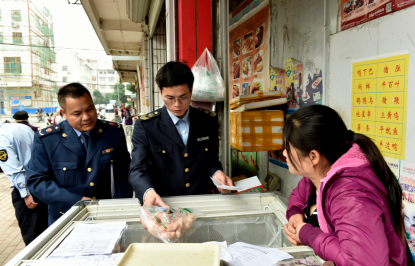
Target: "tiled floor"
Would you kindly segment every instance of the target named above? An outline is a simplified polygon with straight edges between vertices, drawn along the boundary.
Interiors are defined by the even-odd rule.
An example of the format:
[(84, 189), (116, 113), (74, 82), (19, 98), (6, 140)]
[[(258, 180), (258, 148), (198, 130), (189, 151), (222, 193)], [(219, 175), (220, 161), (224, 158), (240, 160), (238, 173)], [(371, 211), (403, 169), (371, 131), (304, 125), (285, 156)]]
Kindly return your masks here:
[(0, 265), (3, 266), (4, 265), (25, 247), (15, 215), (15, 211), (11, 199), (11, 194), (12, 190), (10, 187), (10, 182), (3, 173), (0, 173)]

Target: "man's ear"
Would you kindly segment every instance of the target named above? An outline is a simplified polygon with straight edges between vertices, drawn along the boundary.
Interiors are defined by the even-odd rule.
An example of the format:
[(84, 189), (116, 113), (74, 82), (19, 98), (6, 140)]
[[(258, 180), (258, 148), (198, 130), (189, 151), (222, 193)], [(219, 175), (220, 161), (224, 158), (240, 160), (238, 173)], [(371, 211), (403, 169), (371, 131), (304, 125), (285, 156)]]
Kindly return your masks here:
[(66, 113), (64, 109), (62, 107), (61, 112), (62, 114), (65, 119), (67, 119)]

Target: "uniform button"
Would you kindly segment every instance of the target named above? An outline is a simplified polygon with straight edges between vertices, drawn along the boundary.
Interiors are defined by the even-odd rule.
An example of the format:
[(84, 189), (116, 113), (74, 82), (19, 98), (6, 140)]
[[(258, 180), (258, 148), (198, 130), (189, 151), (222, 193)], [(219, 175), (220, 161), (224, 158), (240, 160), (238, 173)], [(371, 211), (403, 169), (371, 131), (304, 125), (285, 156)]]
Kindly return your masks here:
[(186, 131), (183, 131), (183, 134), (186, 134)]
[(188, 157), (188, 153), (186, 153), (185, 152), (184, 157)]
[(113, 160), (111, 160), (111, 163), (113, 163)]
[(189, 183), (186, 183), (186, 186), (187, 188), (191, 186), (190, 185)]
[(185, 168), (185, 172), (189, 172), (189, 168)]
[(90, 186), (93, 187), (94, 186), (94, 182), (90, 182)]
[(66, 167), (65, 168), (64, 166), (63, 171), (66, 171)]
[(90, 168), (88, 168), (87, 171), (90, 172), (93, 170)]
[(93, 198), (92, 196), (92, 200), (95, 201), (96, 199), (95, 195)]
[(205, 151), (208, 151), (208, 148), (206, 148)]
[(166, 153), (164, 149), (162, 152), (163, 154)]

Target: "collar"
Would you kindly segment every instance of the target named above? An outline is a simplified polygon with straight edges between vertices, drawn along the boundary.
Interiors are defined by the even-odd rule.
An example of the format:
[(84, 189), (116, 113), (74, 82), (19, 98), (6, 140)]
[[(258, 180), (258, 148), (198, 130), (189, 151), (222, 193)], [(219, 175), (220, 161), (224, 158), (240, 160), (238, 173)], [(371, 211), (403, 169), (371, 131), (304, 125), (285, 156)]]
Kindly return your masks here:
[(90, 131), (82, 132), (79, 131), (74, 128), (73, 129), (76, 133), (79, 138), (81, 134), (84, 133), (88, 135), (89, 138), (90, 136)]
[(183, 118), (179, 118), (170, 112), (167, 108), (166, 106), (166, 109), (169, 115), (172, 120), (174, 125), (176, 125), (176, 124), (179, 120), (183, 120), (187, 123), (189, 124), (189, 112), (190, 108), (189, 107), (185, 114)]

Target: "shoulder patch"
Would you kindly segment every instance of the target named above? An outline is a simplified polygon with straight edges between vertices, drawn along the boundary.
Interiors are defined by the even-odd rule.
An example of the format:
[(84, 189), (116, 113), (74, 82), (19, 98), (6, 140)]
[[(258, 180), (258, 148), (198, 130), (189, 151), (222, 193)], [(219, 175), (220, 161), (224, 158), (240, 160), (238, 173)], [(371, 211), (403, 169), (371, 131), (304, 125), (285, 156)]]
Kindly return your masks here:
[(8, 155), (6, 150), (5, 149), (1, 149), (3, 150), (0, 150), (0, 161), (3, 161), (4, 162), (8, 160)]
[(105, 125), (110, 127), (121, 128), (121, 125), (122, 124), (118, 123), (115, 122), (102, 120), (102, 123)]
[(198, 110), (210, 116), (215, 117), (216, 115), (216, 113), (212, 111), (200, 108), (198, 108)]
[(49, 126), (51, 127), (44, 128), (38, 131), (40, 135), (40, 137), (45, 137), (43, 136), (49, 135), (53, 133), (60, 132), (61, 130), (60, 126)]
[(160, 115), (161, 114), (160, 110), (155, 110), (155, 111), (142, 115), (139, 117), (140, 121), (143, 121), (151, 119)]

